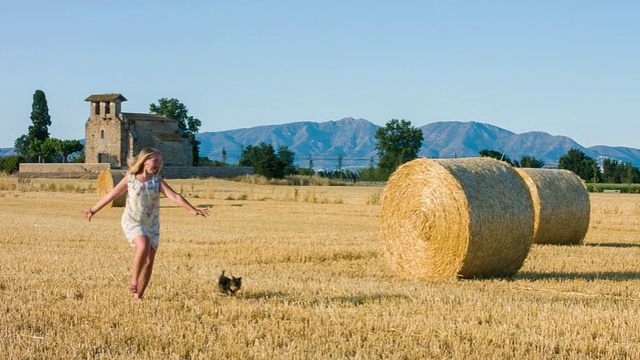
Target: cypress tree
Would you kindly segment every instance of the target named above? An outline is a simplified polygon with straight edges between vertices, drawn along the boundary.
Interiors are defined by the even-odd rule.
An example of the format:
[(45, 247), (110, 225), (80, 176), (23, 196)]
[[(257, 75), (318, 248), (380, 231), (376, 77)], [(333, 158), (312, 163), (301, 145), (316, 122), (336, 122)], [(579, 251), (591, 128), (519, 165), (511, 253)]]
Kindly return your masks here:
[(48, 127), (52, 125), (45, 93), (41, 90), (36, 90), (33, 96), (32, 110), (30, 118), (31, 118), (33, 125), (29, 126), (29, 133), (28, 137), (30, 143), (37, 139), (43, 141), (49, 138), (49, 134)]

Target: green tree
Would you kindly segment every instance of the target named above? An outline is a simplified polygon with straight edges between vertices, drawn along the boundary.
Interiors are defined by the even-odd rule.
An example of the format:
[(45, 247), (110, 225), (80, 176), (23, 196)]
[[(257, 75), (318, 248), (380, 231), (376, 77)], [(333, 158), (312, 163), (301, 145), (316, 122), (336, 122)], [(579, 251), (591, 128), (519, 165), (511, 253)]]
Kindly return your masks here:
[(79, 140), (64, 140), (54, 139), (54, 148), (62, 157), (62, 163), (66, 163), (68, 159), (68, 156), (74, 153), (82, 151), (85, 148)]
[(275, 151), (272, 146), (270, 149), (268, 147), (267, 151), (263, 152), (263, 156), (259, 159), (254, 168), (255, 172), (268, 178), (273, 178), (280, 179), (284, 178), (284, 164), (280, 161), (276, 155)]
[(558, 168), (572, 171), (583, 180), (591, 182), (601, 182), (601, 172), (595, 160), (587, 155), (582, 151), (575, 148), (571, 148), (566, 155), (562, 155), (559, 159)]
[(336, 171), (340, 172), (338, 173), (342, 172), (343, 168), (343, 155), (341, 154), (338, 155)]
[(195, 138), (195, 134), (198, 132), (201, 125), (201, 121), (188, 114), (188, 110), (186, 106), (178, 100), (174, 98), (169, 99), (165, 98), (158, 99), (158, 104), (152, 103), (149, 108), (150, 112), (164, 116), (171, 119), (177, 120), (179, 129), (180, 129), (189, 135), (189, 140), (192, 144), (194, 164), (192, 165), (198, 165), (199, 155), (199, 146), (201, 142)]
[(11, 175), (19, 170), (19, 164), (24, 162), (25, 158), (21, 155), (12, 155), (4, 157), (0, 157), (0, 171), (6, 174)]
[(200, 157), (199, 154), (199, 147), (201, 143), (201, 141), (197, 140), (194, 133), (190, 134), (189, 135), (189, 140), (192, 146), (193, 166), (198, 166)]
[(24, 160), (26, 161), (29, 157), (30, 153), (29, 152), (29, 147), (30, 143), (28, 134), (23, 134), (15, 140), (14, 145), (15, 150), (17, 153), (22, 155)]
[(225, 147), (223, 147), (221, 153), (221, 157), (222, 163), (226, 164), (227, 162), (227, 153)]
[(281, 145), (278, 148), (277, 155), (278, 159), (284, 164), (284, 175), (289, 175), (297, 173), (297, 168), (295, 165), (295, 152), (291, 151), (288, 147), (289, 146)]
[(38, 139), (43, 141), (49, 138), (49, 134), (48, 127), (52, 125), (45, 93), (41, 90), (36, 90), (33, 96), (32, 110), (30, 118), (31, 118), (33, 124), (29, 128), (29, 139), (32, 141)]
[(378, 172), (374, 165), (374, 159), (372, 156), (369, 161), (369, 164), (367, 168), (362, 168), (358, 170), (357, 174), (358, 178), (362, 181), (377, 181), (382, 180), (378, 174)]
[(629, 184), (638, 182), (640, 170), (637, 168), (632, 166), (630, 162), (626, 162), (621, 166), (620, 177), (621, 183)]
[(270, 178), (284, 178), (286, 163), (280, 159), (278, 157), (275, 150), (272, 145), (262, 142), (257, 146), (248, 145), (242, 152), (239, 164), (241, 166), (250, 166), (254, 168), (254, 173)]
[(220, 166), (224, 166), (222, 162), (218, 161), (213, 161), (207, 157), (205, 156), (201, 156), (198, 162), (199, 166), (213, 166), (211, 165)]
[(29, 153), (37, 159), (39, 163), (43, 163), (48, 161), (56, 152), (54, 139), (49, 138), (45, 140), (35, 139), (30, 143), (29, 148)]
[(173, 98), (169, 99), (165, 98), (158, 99), (158, 104), (154, 103), (150, 104), (150, 112), (164, 116), (178, 121), (178, 127), (182, 130), (188, 133), (197, 133), (201, 125), (201, 121), (200, 120), (189, 115), (187, 107), (177, 99)]
[(267, 146), (265, 143), (261, 143), (257, 146), (249, 145), (243, 148), (241, 152), (241, 156), (238, 163), (241, 166), (255, 167), (255, 165), (261, 157), (263, 148)]
[(602, 165), (602, 181), (606, 183), (623, 183), (628, 184), (640, 182), (640, 169), (634, 167), (628, 162), (622, 162), (616, 159), (604, 158)]
[[(33, 124), (28, 127), (28, 134), (20, 136), (14, 143), (17, 152), (25, 156), (27, 161), (33, 161), (35, 160), (42, 161), (42, 155), (31, 151), (33, 149), (41, 152), (41, 146), (44, 141), (49, 138), (49, 132), (48, 127), (52, 125), (45, 93), (41, 90), (36, 90), (33, 96), (32, 109), (30, 118)], [(40, 142), (37, 144), (33, 144), (36, 140)]]
[(387, 179), (392, 172), (399, 166), (404, 163), (417, 158), (423, 139), (423, 135), (421, 130), (412, 126), (410, 121), (394, 119), (392, 119), (383, 127), (377, 129), (374, 137), (377, 141), (375, 147), (379, 157), (378, 167), (381, 171), (383, 178)]
[(514, 164), (510, 158), (504, 153), (499, 152), (495, 150), (492, 150), (484, 149), (478, 152), (481, 157), (488, 157), (503, 161), (513, 166)]
[(603, 182), (608, 183), (622, 183), (621, 176), (624, 168), (623, 164), (619, 161), (615, 159), (608, 158), (604, 158), (602, 164), (602, 176)]
[(296, 169), (297, 173), (297, 174), (307, 176), (312, 176), (315, 174), (313, 160), (311, 154), (309, 154), (308, 157), (308, 167), (301, 167)]
[(519, 162), (519, 167), (526, 168), (540, 168), (544, 167), (544, 161), (531, 156), (523, 155)]
[(71, 162), (74, 163), (85, 163), (85, 153), (84, 149), (76, 153), (77, 155), (71, 158)]

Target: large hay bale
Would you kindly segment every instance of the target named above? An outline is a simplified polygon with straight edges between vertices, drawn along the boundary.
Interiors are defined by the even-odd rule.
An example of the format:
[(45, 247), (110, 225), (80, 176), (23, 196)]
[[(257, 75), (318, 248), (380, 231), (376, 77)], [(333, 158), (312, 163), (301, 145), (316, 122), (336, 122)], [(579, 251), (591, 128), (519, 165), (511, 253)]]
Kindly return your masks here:
[(382, 205), (380, 234), (389, 263), (400, 275), (424, 279), (444, 279), (504, 276), (511, 276), (519, 270), (530, 249), (533, 232), (533, 210), (529, 189), (519, 174), (511, 166), (494, 159), (482, 158), (439, 159), (434, 160), (421, 158), (403, 164), (391, 176), (385, 188)]
[(557, 169), (545, 169), (523, 168), (518, 170), (530, 189), (534, 211), (534, 227), (533, 244), (580, 244), (584, 238), (588, 228), (590, 216), (590, 204), (588, 192), (584, 184), (577, 175), (570, 171)]
[[(98, 175), (97, 184), (97, 188), (98, 196), (101, 197), (106, 194), (113, 190), (116, 185), (126, 176), (126, 172), (122, 170), (102, 170)], [(124, 207), (126, 203), (126, 193), (107, 204), (105, 207)]]

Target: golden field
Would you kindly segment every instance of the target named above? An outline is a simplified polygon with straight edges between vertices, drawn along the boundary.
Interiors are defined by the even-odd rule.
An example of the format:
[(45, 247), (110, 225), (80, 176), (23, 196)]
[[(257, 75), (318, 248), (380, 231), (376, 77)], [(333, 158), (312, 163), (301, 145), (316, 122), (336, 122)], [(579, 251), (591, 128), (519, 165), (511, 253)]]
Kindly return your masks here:
[[(378, 234), (382, 187), (368, 186), (333, 187), (252, 185), (221, 180), (167, 180), (196, 206), (210, 208), (210, 218), (195, 217), (165, 198), (161, 200), (161, 241), (151, 282), (143, 302), (131, 302), (127, 290), (132, 251), (119, 228), (122, 208), (104, 208), (90, 223), (80, 215), (80, 209), (96, 203), (95, 180), (21, 179), (0, 176), (0, 358), (13, 359), (484, 359), (640, 359), (640, 263), (640, 195), (591, 194), (591, 222), (584, 245), (577, 246), (534, 245), (519, 272), (513, 278), (432, 282), (400, 278), (393, 273), (386, 262)], [(222, 269), (243, 279), (243, 290), (236, 298), (217, 293), (217, 277)]]

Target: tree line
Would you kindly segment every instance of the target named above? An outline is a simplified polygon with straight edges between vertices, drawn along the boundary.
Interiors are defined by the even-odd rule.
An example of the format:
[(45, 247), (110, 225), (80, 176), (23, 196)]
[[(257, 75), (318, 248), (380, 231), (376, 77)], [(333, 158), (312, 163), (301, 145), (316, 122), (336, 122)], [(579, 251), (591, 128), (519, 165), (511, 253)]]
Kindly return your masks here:
[[(289, 175), (311, 175), (351, 181), (385, 181), (402, 164), (417, 158), (423, 142), (423, 132), (404, 119), (392, 119), (383, 126), (377, 129), (375, 135), (378, 163), (371, 158), (367, 167), (356, 170), (342, 168), (343, 155), (338, 155), (336, 169), (315, 172), (311, 154), (308, 158), (308, 167), (301, 167), (295, 164), (295, 153), (286, 146), (281, 145), (276, 148), (271, 144), (261, 143), (243, 148), (237, 165), (253, 167), (254, 173), (269, 178), (283, 178)], [(52, 125), (45, 93), (37, 89), (33, 96), (32, 110), (30, 118), (32, 123), (28, 128), (28, 132), (17, 139), (14, 144), (17, 155), (0, 158), (0, 171), (10, 174), (18, 170), (20, 162), (84, 162), (84, 146), (77, 140), (64, 140), (50, 137), (48, 128)], [(599, 183), (640, 183), (640, 170), (629, 163), (607, 158), (603, 160), (602, 167), (598, 166), (597, 162), (579, 149), (573, 148), (559, 158), (558, 168), (572, 171), (586, 182)], [(199, 141), (194, 138), (201, 125), (201, 121), (189, 115), (187, 107), (177, 99), (160, 98), (157, 103), (150, 104), (150, 112), (178, 121), (178, 127), (189, 135), (193, 150), (194, 166), (200, 165), (231, 166), (227, 162), (226, 149), (222, 149), (222, 161), (212, 161), (208, 158), (199, 156)], [(485, 149), (479, 152), (480, 156), (496, 158), (515, 167), (544, 168), (544, 161), (526, 155), (518, 159), (511, 159), (505, 154), (495, 150)]]
[(2, 162), (6, 165), (15, 166), (20, 162), (42, 162), (56, 160), (59, 162), (67, 162), (71, 154), (82, 151), (84, 147), (78, 140), (64, 140), (55, 138), (51, 138), (48, 128), (52, 125), (45, 93), (40, 90), (36, 90), (33, 96), (32, 111), (30, 117), (32, 124), (28, 128), (28, 132), (15, 140), (14, 144), (16, 152), (20, 154), (17, 158), (6, 160)]
[[(375, 165), (374, 158), (370, 159), (369, 166), (357, 170), (343, 169), (341, 154), (337, 159), (337, 167), (333, 170), (314, 172), (312, 159), (309, 155), (309, 166), (305, 168), (294, 165), (295, 154), (285, 146), (280, 146), (277, 152), (271, 145), (262, 143), (256, 147), (250, 146), (243, 150), (239, 163), (243, 166), (254, 166), (254, 173), (271, 178), (281, 178), (289, 174), (315, 175), (323, 177), (347, 180), (376, 181), (386, 181), (390, 175), (400, 165), (418, 157), (418, 152), (422, 145), (423, 135), (421, 130), (412, 126), (410, 121), (393, 119), (384, 126), (378, 129), (375, 134), (377, 152), (379, 161)], [(588, 156), (581, 150), (572, 147), (565, 155), (560, 156), (557, 168), (572, 171), (585, 182), (600, 183), (640, 183), (640, 170), (629, 163), (607, 158), (603, 160), (602, 167), (598, 166), (596, 160)], [(543, 168), (545, 164), (543, 160), (525, 154), (519, 159), (511, 159), (504, 153), (489, 149), (479, 151), (479, 156), (495, 158), (515, 167), (530, 168)], [(287, 155), (280, 158), (280, 154)]]
[[(29, 163), (70, 162), (85, 163), (84, 146), (79, 140), (64, 140), (50, 137), (49, 128), (52, 124), (45, 93), (41, 90), (36, 90), (33, 96), (32, 109), (30, 117), (32, 124), (28, 128), (28, 132), (15, 140), (14, 144), (15, 152), (19, 154), (0, 158), (0, 171), (9, 174), (16, 172), (19, 168), (19, 164), (24, 162)], [(175, 98), (162, 98), (158, 100), (158, 104), (152, 103), (149, 109), (151, 113), (161, 115), (171, 119), (177, 120), (179, 129), (186, 133), (192, 146), (194, 166), (198, 166), (199, 154), (199, 141), (194, 138), (201, 125), (201, 121), (189, 115), (187, 107)]]

